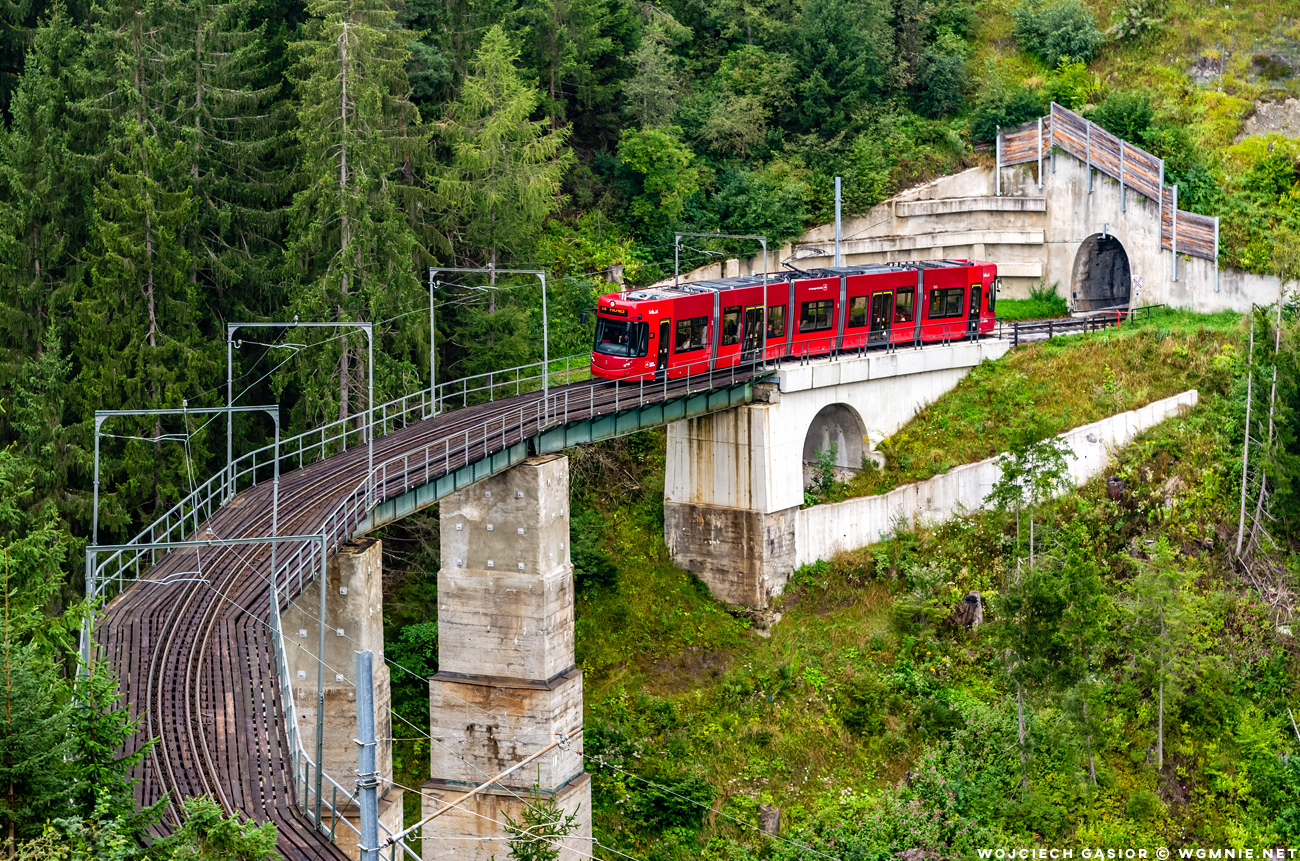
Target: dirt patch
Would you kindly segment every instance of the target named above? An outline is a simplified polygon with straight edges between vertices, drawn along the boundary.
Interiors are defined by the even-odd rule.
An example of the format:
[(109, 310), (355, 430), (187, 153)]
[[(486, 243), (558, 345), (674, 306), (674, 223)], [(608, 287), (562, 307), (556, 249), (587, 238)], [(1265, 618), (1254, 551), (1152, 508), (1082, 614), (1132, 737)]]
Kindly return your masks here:
[(1263, 135), (1276, 133), (1291, 138), (1300, 138), (1300, 99), (1289, 98), (1284, 101), (1256, 103), (1255, 111), (1243, 124), (1241, 131), (1237, 137), (1236, 143), (1250, 136)]

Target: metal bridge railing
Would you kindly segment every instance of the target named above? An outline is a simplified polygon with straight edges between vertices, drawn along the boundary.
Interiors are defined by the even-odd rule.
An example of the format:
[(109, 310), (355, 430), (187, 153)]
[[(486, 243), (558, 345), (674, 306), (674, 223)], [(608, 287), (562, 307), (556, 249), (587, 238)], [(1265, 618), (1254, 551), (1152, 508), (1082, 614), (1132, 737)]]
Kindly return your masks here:
[[(372, 431), (376, 438), (442, 412), (444, 406), (460, 401), (460, 406), (488, 402), (507, 396), (540, 389), (544, 377), (569, 381), (582, 376), (584, 367), (589, 369), (589, 353), (549, 360), (549, 366), (541, 362), (444, 383), (375, 406), (373, 424), (366, 425), (367, 413), (335, 421), (280, 441), (279, 453), (281, 468), (300, 468), (356, 445), (366, 444)], [(198, 534), (201, 525), (241, 490), (269, 478), (274, 468), (275, 446), (268, 443), (235, 459), (175, 504), (125, 544), (129, 546), (185, 540)], [(137, 579), (159, 559), (157, 549), (117, 551), (97, 560), (87, 584), (120, 584)], [(93, 596), (110, 597), (98, 589)]]
[[(273, 592), (273, 599), (270, 603), (270, 625), (275, 655), (286, 734), (290, 752), (290, 782), (292, 802), (317, 830), (328, 836), (331, 843), (336, 842), (336, 830), (339, 822), (351, 830), (360, 842), (360, 830), (345, 815), (353, 806), (357, 795), (357, 790), (348, 791), (322, 770), (319, 775), (322, 779), (322, 786), (331, 790), (327, 800), (323, 790), (317, 800), (314, 779), (318, 766), (307, 753), (299, 731), (292, 681), (289, 672), (278, 603)], [(388, 861), (408, 858), (412, 861), (421, 861), (421, 856), (410, 848), (404, 840), (397, 840), (389, 848), (387, 855)], [(394, 834), (381, 820), (378, 827), (390, 837)], [(324, 814), (327, 810), (329, 815), (327, 828)]]

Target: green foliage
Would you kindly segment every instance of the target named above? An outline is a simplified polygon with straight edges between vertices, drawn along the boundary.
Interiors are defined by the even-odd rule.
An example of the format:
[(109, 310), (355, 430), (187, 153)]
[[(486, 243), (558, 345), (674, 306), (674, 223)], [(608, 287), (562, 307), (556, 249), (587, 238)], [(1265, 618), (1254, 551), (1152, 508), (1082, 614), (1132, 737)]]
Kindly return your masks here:
[(1099, 29), (1094, 15), (1081, 0), (1022, 0), (1013, 13), (1016, 39), (1022, 50), (1037, 56), (1054, 69), (1063, 58), (1086, 63), (1093, 59), (1106, 39)]
[(1115, 10), (1112, 24), (1107, 33), (1117, 39), (1123, 41), (1138, 41), (1158, 33), (1163, 23), (1161, 13), (1162, 5), (1155, 0), (1123, 0)]
[(1010, 129), (1046, 114), (1047, 103), (1037, 91), (1024, 86), (1011, 88), (994, 87), (986, 91), (977, 102), (975, 113), (971, 121), (971, 134), (973, 138), (983, 140), (994, 140), (999, 128)]
[(1048, 78), (1047, 89), (1051, 99), (1073, 110), (1080, 110), (1101, 87), (1099, 77), (1094, 73), (1090, 72), (1084, 62), (1062, 57), (1052, 75)]
[(40, 822), (66, 811), (67, 803), (66, 783), (61, 773), (62, 761), (69, 748), (65, 736), (69, 710), (59, 701), (60, 685), (54, 668), (38, 648), (30, 644), (10, 643), (16, 635), (6, 623), (4, 643), (4, 664), (0, 680), (4, 693), (3, 712), (0, 716), (0, 825), (9, 839), (31, 837), (40, 834)]
[(510, 856), (513, 861), (557, 861), (566, 837), (572, 833), (578, 822), (578, 815), (566, 813), (559, 805), (553, 794), (543, 795), (534, 787), (518, 820), (506, 813), (506, 827)]
[(1149, 94), (1136, 91), (1117, 91), (1111, 93), (1088, 115), (1089, 119), (1116, 135), (1138, 145), (1144, 145), (1156, 118)]
[(137, 813), (133, 793), (134, 781), (130, 771), (147, 756), (153, 742), (134, 743), (141, 719), (132, 720), (121, 699), (116, 676), (105, 663), (91, 663), (78, 677), (73, 689), (72, 709), (68, 726), (69, 738), (69, 794), (75, 815), (84, 820), (101, 819), (121, 819), (128, 829), (142, 827), (155, 819), (166, 800), (161, 800), (151, 807)]
[(820, 449), (815, 453), (816, 459), (812, 468), (812, 476), (805, 493), (805, 497), (811, 497), (812, 501), (805, 504), (813, 504), (827, 498), (833, 489), (836, 478), (835, 472), (838, 447), (837, 443), (831, 443), (827, 449)]
[[(395, 15), (383, 0), (316, 0), (308, 5), (309, 17), (293, 50), (299, 188), (292, 202), (285, 262), (292, 311), (306, 321), (382, 320), (410, 308), (424, 292), (413, 265), (420, 257), (420, 245), (408, 207), (422, 211), (411, 172), (414, 159), (424, 150), (428, 136), (411, 101), (404, 67), (412, 34), (393, 25)], [(365, 389), (365, 338), (358, 332), (318, 330), (297, 335), (313, 345), (294, 356), (292, 382), (302, 394), (298, 422), (317, 424), (327, 418), (346, 418), (359, 411)], [(381, 326), (373, 352), (391, 370), (376, 373), (378, 396), (406, 390), (394, 369), (418, 344), (423, 329), (406, 316), (390, 332)]]
[(681, 129), (674, 127), (648, 128), (638, 131), (625, 130), (620, 137), (618, 148), (619, 160), (631, 179), (633, 189), (630, 193), (629, 216), (631, 221), (646, 231), (661, 232), (671, 227), (685, 210), (688, 199), (700, 189), (700, 170), (695, 165), (695, 155), (681, 139)]
[(855, 114), (886, 88), (892, 43), (891, 34), (886, 26), (887, 12), (878, 2), (851, 2), (847, 0), (806, 0), (791, 52), (795, 64), (798, 96), (796, 113), (800, 130), (806, 132), (835, 133), (848, 127)]
[(603, 524), (603, 519), (597, 511), (585, 509), (574, 514), (570, 521), (570, 556), (574, 570), (575, 588), (580, 592), (613, 587), (617, 583), (618, 571), (603, 546), (600, 537), (600, 528)]
[(969, 84), (966, 68), (966, 58), (960, 53), (945, 53), (935, 48), (925, 49), (919, 64), (917, 77), (919, 91), (915, 97), (915, 102), (918, 112), (927, 117), (936, 118), (954, 113), (960, 108)]
[(631, 814), (637, 818), (642, 826), (654, 832), (663, 833), (675, 829), (698, 830), (715, 798), (716, 791), (712, 785), (702, 778), (693, 776), (677, 778), (662, 774), (653, 774), (638, 784), (629, 803)]
[(182, 799), (184, 818), (180, 828), (161, 842), (163, 855), (170, 861), (270, 861), (276, 857), (277, 827), (272, 823), (257, 824), (237, 814), (227, 818), (216, 801), (207, 796)]

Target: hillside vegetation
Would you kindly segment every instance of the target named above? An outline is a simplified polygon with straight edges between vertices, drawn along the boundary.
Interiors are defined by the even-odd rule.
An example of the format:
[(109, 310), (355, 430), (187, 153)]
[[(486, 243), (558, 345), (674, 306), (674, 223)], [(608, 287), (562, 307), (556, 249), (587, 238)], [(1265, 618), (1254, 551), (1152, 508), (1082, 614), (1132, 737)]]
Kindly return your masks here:
[[(1274, 544), (1242, 565), (1234, 561), (1245, 367), (1241, 321), (1180, 319), (1173, 325), (1025, 348), (987, 367), (926, 412), (949, 417), (948, 441), (959, 451), (990, 416), (1058, 419), (1064, 408), (1039, 392), (1066, 391), (1062, 363), (1123, 344), (1127, 386), (1199, 386), (1200, 406), (1153, 429), (1121, 452), (1111, 474), (1125, 482), (1118, 499), (1108, 492), (1104, 476), (1032, 512), (992, 508), (939, 526), (905, 526), (888, 541), (797, 571), (775, 608), (782, 615), (770, 629), (718, 605), (695, 578), (672, 567), (662, 540), (663, 435), (653, 432), (574, 453), (574, 492), (586, 539), (575, 532), (579, 660), (586, 673), (588, 769), (594, 774), (598, 840), (643, 859), (803, 859), (821, 856), (759, 835), (726, 817), (757, 824), (761, 806), (781, 809), (781, 837), (841, 859), (973, 857), (980, 848), (1066, 846), (1099, 848), (1266, 847), (1300, 840), (1300, 740), (1291, 732), (1300, 654), (1289, 632), (1297, 567), (1292, 521), (1279, 503)], [(971, 589), (983, 594), (985, 624), (970, 630), (951, 613)], [(1013, 374), (1033, 397), (995, 408)], [(1294, 364), (1294, 323), (1285, 337), (1284, 368)], [(1157, 381), (1136, 372), (1142, 364), (1167, 366)], [(1038, 527), (1031, 563), (1027, 518)], [(1074, 388), (1092, 390), (1073, 373)]]
[(1208, 316), (1166, 311), (1119, 328), (1043, 341), (1018, 348), (999, 360), (982, 363), (935, 403), (924, 406), (911, 421), (877, 446), (886, 459), (882, 469), (867, 461), (857, 476), (834, 485), (819, 497), (823, 502), (880, 493), (907, 482), (926, 479), (956, 466), (988, 458), (1010, 448), (1027, 430), (1039, 435), (1056, 434), (1194, 388), (1204, 395), (1226, 393), (1227, 372), (1241, 357), (1241, 317), (1230, 313)]

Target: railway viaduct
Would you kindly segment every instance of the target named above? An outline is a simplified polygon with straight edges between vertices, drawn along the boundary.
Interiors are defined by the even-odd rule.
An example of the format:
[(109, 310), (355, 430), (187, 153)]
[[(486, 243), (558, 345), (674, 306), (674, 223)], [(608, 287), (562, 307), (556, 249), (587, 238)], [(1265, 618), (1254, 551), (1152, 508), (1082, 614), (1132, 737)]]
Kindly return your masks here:
[[(950, 257), (996, 260), (1004, 296), (1024, 298), (1036, 284), (1056, 285), (1075, 311), (1162, 304), (1199, 311), (1232, 310), (1241, 312), (1276, 301), (1281, 285), (1277, 278), (1218, 267), (1218, 221), (1179, 209), (1177, 187), (1167, 185), (1163, 161), (1055, 103), (1048, 116), (997, 136), (993, 167), (978, 167), (913, 188), (842, 224), (842, 251), (845, 264), (874, 263)], [(835, 225), (821, 225), (778, 252), (781, 260), (804, 269), (833, 265)], [(763, 273), (763, 259), (754, 257), (703, 267), (684, 276), (691, 279)]]
[[(357, 790), (357, 757), (355, 649), (382, 653), (381, 547), (369, 534), (414, 511), (440, 503), (439, 673), (430, 681), (430, 782), (407, 788), (393, 783), (391, 740), (402, 733), (389, 707), (391, 674), (405, 669), (380, 662), (374, 683), (383, 857), (427, 861), (501, 856), (504, 815), (518, 816), (535, 791), (579, 816), (579, 830), (563, 842), (563, 859), (591, 857), (590, 786), (581, 755), (582, 677), (574, 663), (572, 574), (569, 541), (566, 447), (668, 425), (665, 539), (678, 564), (699, 573), (722, 601), (762, 608), (796, 565), (833, 549), (801, 510), (805, 463), (834, 443), (840, 469), (857, 468), (875, 445), (983, 360), (1004, 354), (1007, 343), (985, 339), (773, 367), (733, 369), (656, 383), (560, 382), (541, 367), (511, 395), (453, 411), (443, 410), (448, 383), (376, 407), (361, 426), (341, 421), (238, 457), (126, 545), (88, 549), (87, 589), (108, 606), (94, 643), (115, 669), (145, 737), (158, 739), (139, 769), (138, 801), (211, 793), (228, 809), (280, 825), (280, 852), (291, 860), (359, 858)], [(1017, 165), (994, 171), (992, 194), (892, 201), (891, 221), (974, 213), (1050, 215), (1056, 199), (1078, 209), (1073, 238), (1055, 239), (1043, 228), (1043, 266), (1005, 272), (1027, 281), (1071, 270), (1075, 305), (1159, 302), (1205, 309), (1276, 297), (1276, 283), (1219, 273), (1216, 293), (1213, 232), (1128, 168), (1139, 159), (1121, 144), (1122, 180), (1112, 187), (1092, 176), (1093, 130), (1084, 127), (1085, 159), (1075, 159), (1079, 126), (1054, 108), (1044, 145), (1038, 123), (1005, 136), (998, 153)], [(850, 259), (956, 253), (963, 246), (952, 236), (908, 245), (895, 234), (882, 246), (851, 247)], [(402, 792), (420, 792), (424, 814), (444, 814), (415, 829), (402, 819)], [(1003, 244), (967, 237), (971, 256), (1000, 258)], [(950, 190), (989, 176), (970, 172), (946, 181)], [(173, 802), (159, 831), (175, 827), (181, 813)], [(864, 532), (835, 539), (867, 543), (875, 537)], [(479, 393), (500, 394), (490, 382)]]
[[(720, 599), (762, 607), (794, 568), (800, 537), (795, 527), (808, 454), (836, 442), (841, 469), (857, 468), (872, 447), (983, 360), (1004, 354), (1009, 342), (978, 339), (877, 354), (840, 356), (783, 367), (731, 369), (660, 383), (573, 382), (451, 411), (438, 410), (446, 393), (427, 390), (380, 407), (366, 429), (335, 422), (272, 447), (242, 455), (126, 545), (88, 550), (88, 583), (108, 608), (94, 641), (113, 666), (145, 736), (160, 739), (139, 769), (138, 802), (211, 793), (227, 808), (281, 826), (280, 851), (289, 859), (359, 858), (355, 650), (383, 651), (381, 545), (368, 534), (423, 507), (441, 505), (441, 569), (438, 576), (439, 672), (430, 682), (430, 781), (420, 788), (393, 783), (391, 740), (406, 733), (389, 708), (391, 673), (406, 671), (380, 660), (374, 681), (381, 841), (412, 829), (402, 818), (402, 793), (419, 791), (424, 815), (449, 810), (386, 849), (384, 857), (427, 860), (500, 858), (503, 817), (518, 817), (532, 792), (550, 795), (580, 820), (561, 857), (591, 855), (590, 786), (581, 755), (582, 678), (574, 657), (566, 447), (667, 424), (670, 442), (666, 535), (676, 559), (705, 578)], [(173, 803), (159, 832), (175, 827), (181, 814)], [(265, 539), (277, 528), (281, 539), (274, 557)], [(527, 759), (527, 768), (500, 775)]]

